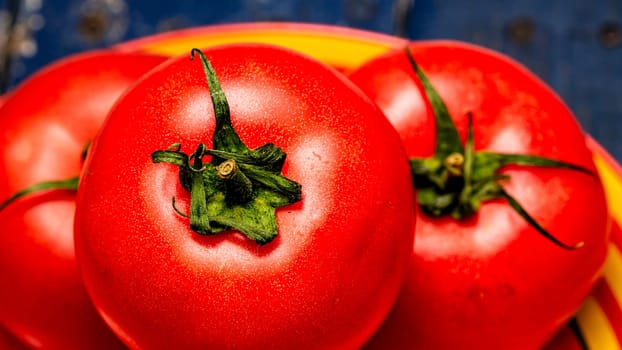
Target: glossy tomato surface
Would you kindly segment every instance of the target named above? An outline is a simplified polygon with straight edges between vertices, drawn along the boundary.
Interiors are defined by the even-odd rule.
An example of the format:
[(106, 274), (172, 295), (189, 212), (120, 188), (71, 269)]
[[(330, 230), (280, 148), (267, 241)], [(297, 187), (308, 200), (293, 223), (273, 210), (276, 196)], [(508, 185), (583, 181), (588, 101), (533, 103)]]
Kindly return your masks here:
[[(73, 56), (54, 63), (31, 77), (8, 95), (0, 109), (0, 201), (4, 201), (20, 190), (44, 181), (63, 180), (79, 175), (82, 165), (81, 154), (88, 142), (93, 139), (112, 105), (128, 86), (150, 69), (165, 60), (161, 57), (141, 54), (126, 54), (98, 51)], [(33, 347), (51, 349), (114, 349), (123, 347), (96, 312), (87, 296), (75, 262), (73, 239), (73, 220), (75, 208), (75, 191), (57, 190), (34, 193), (14, 202), (0, 212), (0, 322), (25, 343)]]
[[(396, 349), (404, 347), (422, 349), (538, 349), (566, 322), (588, 294), (604, 261), (607, 247), (607, 210), (602, 187), (597, 177), (573, 170), (515, 165), (500, 170), (511, 178), (502, 185), (540, 224), (561, 241), (572, 245), (584, 241), (584, 247), (573, 251), (564, 250), (543, 237), (503, 200), (484, 202), (477, 214), (461, 221), (448, 217), (432, 217), (420, 211), (417, 215), (416, 238), (407, 282), (389, 319), (368, 348)], [(468, 112), (472, 113), (475, 151), (537, 155), (578, 165), (595, 172), (590, 153), (584, 142), (584, 135), (572, 114), (554, 92), (518, 63), (487, 49), (458, 42), (433, 41), (413, 43), (410, 47), (414, 57), (443, 99), (464, 142)], [(377, 103), (400, 134), (409, 157), (431, 157), (436, 143), (435, 123), (430, 104), (423, 97), (423, 90), (403, 50), (399, 50), (370, 61), (349, 77)]]
[(22, 343), (10, 332), (6, 329), (0, 326), (0, 349), (7, 350), (27, 350), (28, 348)]
[(259, 245), (232, 229), (220, 234), (202, 236), (191, 230), (187, 219), (174, 211), (170, 198), (175, 197), (178, 211), (188, 213), (189, 194), (180, 184), (178, 167), (168, 164), (153, 164), (151, 154), (176, 142), (190, 152), (202, 141), (210, 148), (215, 119), (206, 79), (199, 62), (183, 56), (156, 70), (134, 87), (115, 107), (88, 155), (79, 190), (76, 226), (76, 250), (87, 289), (110, 326), (134, 349), (317, 348), (360, 348), (386, 316), (400, 289), (412, 243), (413, 212), (407, 158), (397, 134), (377, 107), (338, 72), (295, 52), (270, 46), (244, 44), (209, 48), (204, 53), (213, 65), (229, 103), (233, 126), (250, 149), (272, 142), (288, 153), (282, 174), (302, 185), (302, 201), (277, 209), (278, 236), (268, 244)]

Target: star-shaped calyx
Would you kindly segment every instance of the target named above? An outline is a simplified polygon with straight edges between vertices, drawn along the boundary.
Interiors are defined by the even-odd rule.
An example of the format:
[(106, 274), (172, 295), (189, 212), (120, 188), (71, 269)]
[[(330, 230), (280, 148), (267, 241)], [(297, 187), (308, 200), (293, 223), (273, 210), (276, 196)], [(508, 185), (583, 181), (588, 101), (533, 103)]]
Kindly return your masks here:
[(538, 223), (522, 206), (516, 199), (505, 191), (502, 185), (510, 176), (499, 172), (505, 165), (540, 166), (571, 169), (593, 175), (591, 171), (579, 166), (547, 158), (532, 155), (479, 152), (474, 151), (472, 115), (467, 113), (468, 125), (466, 142), (463, 146), (455, 126), (443, 101), (414, 59), (409, 49), (405, 48), (405, 52), (414, 70), (424, 89), (425, 95), (432, 107), (436, 126), (436, 139), (435, 154), (429, 158), (412, 158), (410, 162), (414, 185), (417, 190), (418, 203), (426, 214), (435, 216), (450, 215), (457, 219), (465, 218), (477, 212), (482, 202), (495, 199), (503, 199), (525, 220), (542, 235), (557, 245), (565, 249), (575, 249), (583, 246), (583, 242), (571, 245), (561, 242)]
[[(270, 143), (251, 150), (242, 141), (232, 126), (228, 102), (213, 68), (203, 53), (195, 48), (191, 52), (191, 59), (198, 55), (202, 63), (214, 110), (216, 123), (212, 141), (213, 149), (209, 149), (202, 143), (189, 155), (181, 151), (181, 144), (175, 144), (167, 149), (154, 152), (151, 157), (154, 163), (166, 162), (179, 166), (179, 178), (183, 188), (190, 192), (190, 214), (183, 214), (176, 208), (173, 198), (173, 207), (179, 214), (189, 218), (191, 230), (203, 235), (215, 234), (230, 229), (237, 230), (259, 244), (265, 244), (273, 240), (277, 235), (276, 208), (291, 204), (301, 199), (301, 185), (281, 175), (286, 156), (282, 149)], [(205, 156), (211, 156), (211, 160), (207, 162), (202, 161)]]

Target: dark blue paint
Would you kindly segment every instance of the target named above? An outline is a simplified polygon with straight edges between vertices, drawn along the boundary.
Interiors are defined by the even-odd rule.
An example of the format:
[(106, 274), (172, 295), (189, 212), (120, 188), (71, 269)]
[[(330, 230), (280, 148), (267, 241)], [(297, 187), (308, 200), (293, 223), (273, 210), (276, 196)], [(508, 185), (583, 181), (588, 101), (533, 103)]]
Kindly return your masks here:
[[(404, 29), (407, 36), (413, 39), (446, 38), (469, 41), (506, 53), (524, 64), (554, 88), (576, 114), (582, 126), (604, 146), (617, 160), (622, 160), (622, 141), (617, 140), (622, 133), (622, 42), (610, 47), (603, 44), (600, 33), (607, 22), (622, 27), (622, 0), (526, 0), (513, 2), (493, 0), (411, 0), (412, 6)], [(13, 67), (11, 85), (15, 85), (38, 68), (69, 53), (106, 46), (121, 41), (174, 29), (208, 24), (256, 21), (297, 21), (341, 25), (391, 34), (395, 32), (394, 2), (379, 0), (297, 0), (293, 1), (265, 0), (238, 0), (216, 1), (183, 0), (169, 1), (125, 0), (126, 8), (116, 14), (109, 10), (106, 20), (121, 29), (117, 34), (107, 31), (101, 40), (86, 40), (77, 29), (84, 8), (90, 4), (104, 4), (106, 0), (43, 0), (41, 9), (21, 11), (20, 18), (23, 22), (32, 15), (41, 15), (45, 20), (45, 26), (32, 34), (37, 46), (37, 53), (32, 57), (21, 57)], [(513, 24), (526, 22), (528, 27), (519, 27), (518, 34), (512, 34)], [(0, 8), (5, 9), (10, 0), (0, 0)]]

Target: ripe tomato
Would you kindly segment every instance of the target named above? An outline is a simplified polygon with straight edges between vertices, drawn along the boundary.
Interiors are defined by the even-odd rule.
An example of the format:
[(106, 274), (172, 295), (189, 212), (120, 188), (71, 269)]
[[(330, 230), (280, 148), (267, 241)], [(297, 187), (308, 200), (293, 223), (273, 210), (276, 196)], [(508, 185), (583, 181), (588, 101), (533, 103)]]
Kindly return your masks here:
[[(292, 51), (264, 45), (233, 45), (210, 48), (205, 53), (214, 67), (223, 90), (212, 80), (209, 85), (198, 61), (182, 57), (150, 73), (117, 104), (88, 154), (80, 184), (76, 218), (76, 251), (83, 278), (94, 303), (117, 334), (133, 348), (153, 349), (300, 348), (358, 348), (370, 337), (390, 310), (402, 283), (412, 243), (413, 220), (408, 162), (398, 136), (378, 108), (339, 73), (313, 60)], [(244, 211), (247, 204), (259, 200), (272, 180), (261, 184), (255, 177), (251, 182), (257, 191), (241, 203), (223, 201), (196, 187), (213, 180), (214, 161), (223, 161), (215, 154), (212, 163), (202, 163), (200, 155), (208, 152), (200, 144), (222, 150), (241, 149), (251, 159), (276, 152), (282, 176), (301, 185), (301, 200), (276, 210), (278, 236), (256, 242), (225, 224), (219, 209)], [(202, 223), (226, 230), (218, 234), (200, 234), (191, 229), (196, 201), (207, 200), (202, 208), (217, 212)], [(151, 154), (176, 143), (170, 152), (185, 165), (189, 158), (180, 151), (198, 149), (192, 156), (194, 170), (167, 164), (153, 164)], [(238, 140), (223, 142), (221, 133), (231, 133), (230, 125), (218, 119), (229, 108), (232, 125), (239, 133)], [(239, 168), (249, 172), (253, 164), (243, 163)], [(224, 191), (225, 201), (238, 190)], [(222, 90), (230, 107), (222, 101)], [(255, 151), (246, 150), (240, 140)], [(193, 175), (191, 189), (187, 176)]]
[[(20, 198), (0, 211), (0, 322), (28, 346), (55, 349), (106, 349), (123, 348), (121, 343), (106, 326), (88, 299), (75, 262), (73, 242), (73, 220), (75, 208), (75, 191), (56, 190), (39, 192)], [(23, 189), (43, 181), (62, 180), (77, 176), (82, 166), (81, 154), (85, 146), (95, 135), (112, 105), (125, 89), (143, 74), (165, 59), (157, 56), (96, 51), (77, 55), (57, 62), (37, 73), (11, 92), (0, 109), (0, 203)]]
[[(436, 217), (422, 210), (417, 213), (416, 241), (405, 286), (390, 317), (370, 343), (369, 348), (464, 349), (536, 349), (541, 347), (569, 318), (588, 294), (604, 261), (607, 244), (607, 212), (603, 190), (596, 175), (570, 169), (511, 165), (500, 168), (501, 177), (491, 172), (488, 183), (501, 198), (488, 201), (475, 201), (464, 203), (477, 212), (458, 221), (449, 215)], [(457, 42), (431, 41), (410, 44), (412, 54), (442, 98), (458, 132), (455, 136), (458, 144), (471, 140), (476, 154), (486, 152), (534, 155), (573, 164), (595, 172), (590, 153), (584, 144), (584, 135), (572, 114), (552, 90), (527, 70), (507, 57), (483, 48)], [(437, 139), (437, 131), (448, 129), (446, 125), (437, 126), (435, 119), (440, 108), (434, 108), (424, 93), (423, 85), (403, 50), (372, 60), (353, 73), (349, 78), (377, 103), (397, 130), (411, 159), (431, 156), (454, 142), (447, 138)], [(510, 205), (509, 195), (517, 201), (536, 222), (555, 238), (568, 244), (585, 243), (582, 248), (571, 251), (561, 248), (544, 237)], [(421, 201), (430, 194), (427, 189), (414, 191)], [(466, 137), (470, 116), (472, 120), (472, 137)], [(411, 161), (412, 166), (434, 164)], [(439, 204), (448, 198), (432, 197)], [(484, 158), (471, 156), (476, 163)], [(465, 172), (461, 188), (464, 194)]]
[(7, 350), (27, 350), (27, 348), (20, 342), (16, 339), (14, 335), (7, 330), (0, 326), (0, 349)]

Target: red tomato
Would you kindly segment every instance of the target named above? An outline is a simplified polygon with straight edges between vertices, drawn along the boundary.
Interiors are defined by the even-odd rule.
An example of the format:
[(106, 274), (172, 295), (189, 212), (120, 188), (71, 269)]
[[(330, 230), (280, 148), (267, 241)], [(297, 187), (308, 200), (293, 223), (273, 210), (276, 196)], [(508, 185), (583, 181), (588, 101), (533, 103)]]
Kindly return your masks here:
[[(607, 247), (607, 211), (603, 190), (597, 176), (569, 169), (510, 165), (501, 169), (501, 173), (510, 177), (501, 183), (506, 192), (518, 201), (527, 212), (554, 237), (568, 244), (583, 242), (584, 246), (573, 251), (562, 249), (541, 235), (505, 201), (499, 199), (483, 202), (477, 213), (462, 220), (456, 220), (449, 216), (435, 217), (420, 211), (417, 215), (416, 239), (407, 280), (391, 316), (370, 343), (368, 348), (465, 349), (536, 349), (541, 347), (569, 318), (588, 294), (604, 261)], [(483, 48), (457, 42), (433, 41), (414, 43), (410, 46), (413, 56), (443, 99), (464, 143), (469, 112), (473, 119), (474, 151), (536, 155), (570, 163), (595, 171), (590, 152), (585, 146), (583, 133), (570, 111), (553, 91), (527, 70), (507, 57)], [(432, 157), (437, 143), (436, 134), (435, 118), (422, 86), (404, 51), (396, 51), (368, 62), (349, 77), (377, 103), (397, 130), (410, 158)]]
[[(73, 240), (73, 220), (75, 208), (75, 191), (58, 190), (41, 192), (21, 198), (0, 211), (0, 321), (21, 340), (32, 347), (52, 349), (108, 349), (123, 348), (121, 343), (106, 326), (88, 299), (75, 262)], [(165, 60), (161, 57), (139, 54), (127, 54), (99, 51), (72, 56), (52, 64), (27, 80), (8, 96), (0, 110), (0, 203), (17, 192), (34, 184), (46, 181), (67, 179), (78, 175), (82, 165), (81, 154), (86, 144), (93, 139), (111, 106), (126, 88), (148, 70)]]
[(16, 339), (14, 335), (4, 328), (0, 327), (0, 349), (7, 350), (27, 350), (27, 348), (20, 342)]
[[(25, 350), (26, 348), (13, 334), (3, 327), (0, 327), (0, 348), (6, 350)], [(3, 103), (5, 98), (4, 96), (0, 95), (0, 108)]]
[(232, 123), (244, 144), (253, 149), (272, 141), (287, 153), (282, 175), (302, 185), (302, 201), (275, 210), (279, 233), (270, 243), (258, 244), (233, 229), (217, 234), (200, 235), (189, 227), (188, 219), (174, 211), (170, 198), (176, 198), (179, 212), (187, 212), (196, 195), (189, 196), (177, 166), (152, 163), (151, 154), (179, 142), (183, 150), (194, 150), (201, 141), (210, 149), (215, 128), (213, 104), (201, 63), (182, 57), (156, 70), (134, 87), (115, 107), (87, 157), (79, 192), (76, 220), (76, 251), (85, 283), (93, 301), (110, 325), (132, 348), (150, 349), (303, 348), (358, 348), (373, 334), (389, 311), (402, 283), (413, 237), (409, 169), (399, 138), (377, 107), (339, 73), (309, 58), (288, 50), (263, 45), (234, 45), (212, 48), (204, 52), (213, 65), (230, 106)]

